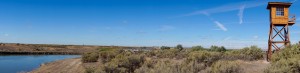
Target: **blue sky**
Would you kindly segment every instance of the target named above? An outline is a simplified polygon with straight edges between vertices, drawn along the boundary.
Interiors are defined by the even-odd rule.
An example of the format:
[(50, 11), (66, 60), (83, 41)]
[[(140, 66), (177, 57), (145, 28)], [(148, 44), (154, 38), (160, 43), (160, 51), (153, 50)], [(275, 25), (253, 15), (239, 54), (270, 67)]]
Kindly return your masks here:
[[(45, 44), (75, 44), (80, 45), (84, 44), (89, 45), (108, 45), (131, 46), (160, 46), (164, 45), (169, 46), (174, 46), (178, 44), (188, 47), (199, 45), (206, 47), (213, 45), (224, 46), (230, 48), (239, 48), (254, 45), (264, 48), (266, 48), (267, 44), (269, 27), (269, 13), (266, 7), (268, 1), (281, 1), (279, 0), (0, 0), (0, 42), (11, 43), (22, 43)], [(292, 44), (300, 40), (299, 19), (294, 26), (290, 27)], [(300, 8), (296, 8), (300, 6), (299, 0), (283, 0), (285, 1), (294, 2), (290, 9), (290, 14), (300, 15)]]

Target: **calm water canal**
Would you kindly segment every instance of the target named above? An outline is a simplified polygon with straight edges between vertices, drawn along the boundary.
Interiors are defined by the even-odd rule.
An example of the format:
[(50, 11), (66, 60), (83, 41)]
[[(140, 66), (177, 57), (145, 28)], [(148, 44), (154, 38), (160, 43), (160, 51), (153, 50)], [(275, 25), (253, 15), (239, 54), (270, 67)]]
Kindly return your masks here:
[(65, 59), (69, 58), (73, 58), (80, 57), (80, 55), (0, 55), (0, 73), (10, 73), (27, 72), (33, 70), (37, 68), (43, 63), (45, 63), (53, 61)]

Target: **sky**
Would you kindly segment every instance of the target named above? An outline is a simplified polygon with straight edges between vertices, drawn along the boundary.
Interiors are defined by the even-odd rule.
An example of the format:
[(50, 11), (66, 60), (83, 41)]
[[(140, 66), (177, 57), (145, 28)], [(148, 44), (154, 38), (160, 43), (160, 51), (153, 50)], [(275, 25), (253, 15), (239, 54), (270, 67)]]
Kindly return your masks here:
[[(212, 45), (223, 46), (236, 49), (254, 45), (266, 49), (270, 22), (269, 21), (269, 12), (266, 8), (269, 1), (275, 1), (294, 2), (290, 8), (290, 14), (300, 15), (299, 3), (300, 1), (294, 0), (0, 0), (0, 42), (7, 43), (49, 44), (60, 44), (83, 45), (104, 45), (127, 46), (175, 46), (181, 43), (184, 47), (188, 47), (200, 45), (205, 47), (209, 47)], [(300, 39), (300, 21), (298, 18), (295, 24), (290, 27), (291, 42), (296, 44)]]

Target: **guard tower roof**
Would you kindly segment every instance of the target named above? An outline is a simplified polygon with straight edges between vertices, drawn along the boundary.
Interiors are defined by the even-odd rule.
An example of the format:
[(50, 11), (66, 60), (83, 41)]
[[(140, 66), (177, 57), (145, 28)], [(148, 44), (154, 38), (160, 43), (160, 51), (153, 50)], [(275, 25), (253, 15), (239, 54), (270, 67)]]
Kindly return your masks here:
[(282, 5), (290, 7), (292, 3), (288, 2), (268, 2), (267, 10), (268, 9), (272, 8), (270, 7), (273, 6), (278, 5)]

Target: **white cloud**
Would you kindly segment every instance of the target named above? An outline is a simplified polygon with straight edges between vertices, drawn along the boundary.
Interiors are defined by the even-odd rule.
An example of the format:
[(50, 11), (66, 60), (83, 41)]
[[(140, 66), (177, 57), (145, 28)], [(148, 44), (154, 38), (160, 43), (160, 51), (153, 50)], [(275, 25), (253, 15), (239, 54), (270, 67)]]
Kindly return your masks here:
[(299, 0), (294, 0), (290, 2), (293, 3)]
[(190, 16), (202, 14), (207, 16), (211, 18), (210, 19), (213, 21), (214, 21), (215, 24), (218, 24), (216, 25), (220, 28), (215, 30), (220, 30), (227, 31), (227, 29), (224, 25), (210, 17), (210, 15), (216, 13), (228, 12), (229, 11), (239, 10), (239, 13), (237, 14), (239, 18), (239, 24), (242, 24), (243, 22), (243, 15), (245, 8), (250, 8), (259, 6), (264, 5), (268, 2), (266, 1), (245, 1), (243, 2), (235, 3), (219, 6), (214, 8), (210, 8), (208, 9), (195, 11), (191, 13), (183, 15), (184, 16)]
[(175, 29), (175, 27), (168, 25), (164, 25), (162, 26), (157, 30), (162, 31), (167, 31)]
[(241, 7), (240, 5), (240, 9), (238, 14), (237, 14), (239, 18), (239, 24), (242, 24), (243, 22), (243, 15), (245, 7), (245, 5), (242, 5)]
[(217, 26), (218, 28), (224, 31), (227, 31), (227, 29), (224, 25), (217, 21), (214, 21), (214, 22)]
[(200, 15), (198, 14), (209, 15), (215, 13), (227, 12), (230, 11), (239, 10), (242, 8), (239, 6), (243, 6), (244, 5), (243, 9), (246, 8), (250, 8), (259, 6), (266, 5), (266, 3), (269, 1), (245, 1), (243, 2), (235, 3), (224, 5), (217, 7), (208, 9), (195, 11), (191, 13), (183, 15), (185, 16)]

